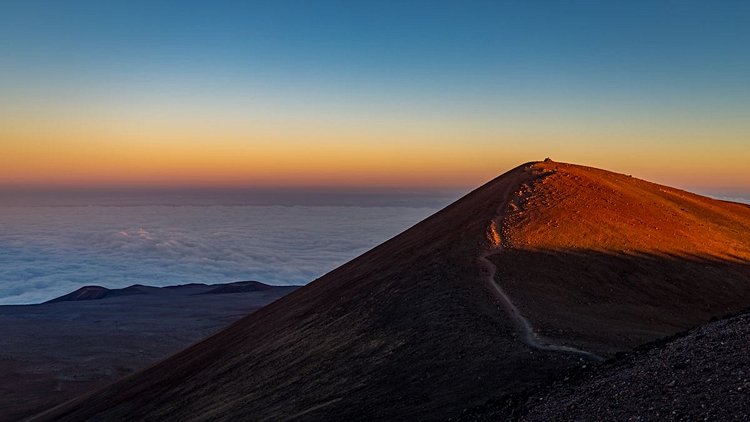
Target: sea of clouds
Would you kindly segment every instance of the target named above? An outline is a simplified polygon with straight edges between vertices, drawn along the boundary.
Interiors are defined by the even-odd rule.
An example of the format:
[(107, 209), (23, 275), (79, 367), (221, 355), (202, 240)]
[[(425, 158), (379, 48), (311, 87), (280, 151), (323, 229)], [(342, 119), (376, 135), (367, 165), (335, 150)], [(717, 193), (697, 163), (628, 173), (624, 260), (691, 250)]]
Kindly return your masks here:
[(84, 285), (100, 285), (111, 288), (140, 284), (160, 286), (195, 282), (216, 283), (243, 280), (255, 280), (278, 285), (301, 285), (309, 282), (404, 230), (436, 211), (436, 206), (260, 206), (254, 205), (232, 206), (162, 206), (142, 205), (135, 206), (0, 206), (0, 304), (18, 304), (39, 303), (72, 291)]

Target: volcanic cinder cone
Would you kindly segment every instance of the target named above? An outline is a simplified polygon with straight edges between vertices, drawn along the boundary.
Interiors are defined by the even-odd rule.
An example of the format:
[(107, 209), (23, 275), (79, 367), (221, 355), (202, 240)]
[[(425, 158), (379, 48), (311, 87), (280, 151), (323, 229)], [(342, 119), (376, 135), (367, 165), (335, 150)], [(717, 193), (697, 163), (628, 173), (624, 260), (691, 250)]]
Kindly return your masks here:
[(551, 162), (523, 164), (490, 182), (403, 233), (202, 342), (145, 371), (39, 416), (41, 420), (125, 419), (134, 420), (284, 420), (431, 419), (454, 416), (489, 399), (531, 387), (574, 365), (592, 364), (612, 353), (699, 324), (711, 317), (750, 305), (750, 207), (714, 200), (602, 170)]

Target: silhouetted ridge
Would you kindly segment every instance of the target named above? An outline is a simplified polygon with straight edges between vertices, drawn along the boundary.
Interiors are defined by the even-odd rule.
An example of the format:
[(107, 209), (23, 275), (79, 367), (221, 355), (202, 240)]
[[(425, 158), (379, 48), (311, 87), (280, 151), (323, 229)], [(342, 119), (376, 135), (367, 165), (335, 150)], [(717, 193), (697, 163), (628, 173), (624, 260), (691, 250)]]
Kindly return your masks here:
[(230, 283), (222, 284), (208, 291), (199, 294), (224, 294), (268, 290), (274, 287), (257, 281), (240, 281)]
[(231, 283), (217, 284), (193, 283), (161, 287), (149, 286), (138, 284), (119, 289), (110, 289), (100, 286), (85, 286), (73, 292), (51, 300), (44, 303), (52, 303), (68, 301), (97, 300), (128, 295), (153, 294), (158, 294), (164, 290), (170, 291), (174, 293), (185, 294), (224, 294), (241, 293), (270, 290), (280, 287), (269, 285), (255, 281), (240, 281)]
[(96, 300), (118, 296), (136, 294), (146, 294), (136, 285), (134, 285), (129, 287), (121, 289), (110, 289), (100, 286), (85, 286), (75, 291), (57, 298), (50, 300), (44, 303), (53, 303), (67, 301), (73, 301)]

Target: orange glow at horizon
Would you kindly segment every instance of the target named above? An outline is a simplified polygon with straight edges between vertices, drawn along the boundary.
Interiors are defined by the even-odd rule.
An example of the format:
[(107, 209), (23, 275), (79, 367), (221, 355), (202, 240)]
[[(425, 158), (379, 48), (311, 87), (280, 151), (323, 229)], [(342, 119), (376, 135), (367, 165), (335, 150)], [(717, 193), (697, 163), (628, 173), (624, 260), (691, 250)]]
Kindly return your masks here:
[(227, 119), (155, 118), (113, 117), (95, 113), (87, 118), (59, 113), (41, 117), (22, 116), (0, 117), (0, 186), (126, 186), (284, 186), (472, 188), (521, 163), (546, 158), (603, 168), (678, 187), (712, 187), (750, 189), (750, 175), (746, 170), (746, 159), (750, 154), (741, 129), (723, 134), (721, 150), (707, 150), (705, 139), (710, 135), (684, 130), (666, 135), (657, 130), (611, 132), (605, 142), (601, 142), (607, 127), (586, 132), (527, 122), (495, 128), (481, 122), (442, 122), (416, 119), (412, 122), (368, 122), (347, 125), (337, 121), (262, 119), (244, 121), (238, 118)]
[(105, 142), (78, 136), (74, 140), (58, 137), (55, 142), (37, 141), (32, 137), (3, 145), (0, 160), (0, 178), (7, 184), (32, 185), (145, 185), (155, 184), (240, 186), (245, 185), (266, 186), (283, 185), (306, 186), (466, 186), (483, 177), (491, 161), (483, 153), (472, 154), (460, 153), (459, 148), (437, 146), (421, 148), (407, 148), (397, 143), (381, 144), (366, 142), (351, 143), (337, 140), (305, 137), (305, 143), (260, 135), (243, 137), (220, 135), (212, 142), (202, 142), (186, 137), (158, 138), (140, 135), (139, 139), (110, 139)]
[(545, 159), (592, 166), (680, 188), (708, 192), (744, 192), (750, 198), (750, 83), (749, 27), (747, 10), (730, 2), (649, 5), (633, 4), (540, 7), (536, 2), (487, 2), (386, 8), (343, 1), (324, 7), (276, 4), (215, 4), (210, 8), (131, 2), (0, 2), (0, 187), (260, 187), (355, 187), (469, 190), (525, 162)]

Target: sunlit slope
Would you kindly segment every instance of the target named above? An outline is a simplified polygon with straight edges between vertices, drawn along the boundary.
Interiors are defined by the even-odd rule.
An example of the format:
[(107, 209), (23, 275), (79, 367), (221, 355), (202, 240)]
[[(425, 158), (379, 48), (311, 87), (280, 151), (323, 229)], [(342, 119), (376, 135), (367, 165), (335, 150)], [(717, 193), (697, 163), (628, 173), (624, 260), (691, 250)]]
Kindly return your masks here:
[(592, 168), (552, 162), (535, 164), (541, 176), (526, 182), (506, 208), (502, 225), (505, 254), (492, 256), (499, 269), (498, 278), (519, 307), (538, 327), (538, 331), (546, 336), (604, 352), (635, 345), (668, 332), (681, 330), (706, 321), (713, 315), (729, 312), (745, 305), (750, 299), (750, 206), (720, 201), (623, 175)]

